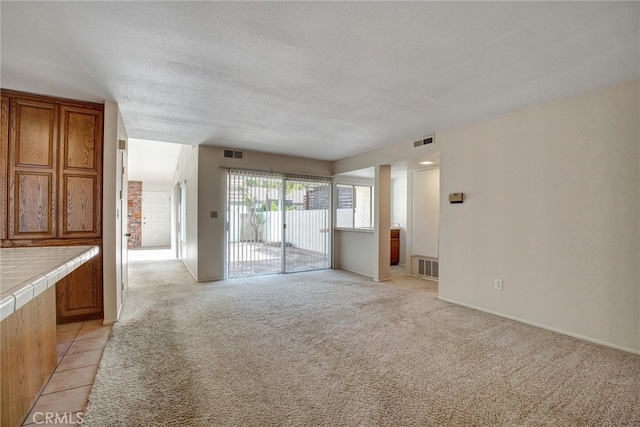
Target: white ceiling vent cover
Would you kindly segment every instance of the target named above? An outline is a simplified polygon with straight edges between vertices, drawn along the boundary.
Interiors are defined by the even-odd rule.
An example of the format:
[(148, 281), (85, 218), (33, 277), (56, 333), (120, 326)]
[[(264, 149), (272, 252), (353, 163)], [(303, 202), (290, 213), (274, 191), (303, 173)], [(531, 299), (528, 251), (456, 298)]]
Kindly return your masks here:
[(227, 150), (225, 148), (224, 152), (224, 156), (225, 158), (229, 158), (242, 159), (243, 157), (243, 152), (239, 151)]
[(436, 138), (432, 135), (420, 140), (414, 141), (414, 147), (418, 147), (434, 143), (435, 139)]

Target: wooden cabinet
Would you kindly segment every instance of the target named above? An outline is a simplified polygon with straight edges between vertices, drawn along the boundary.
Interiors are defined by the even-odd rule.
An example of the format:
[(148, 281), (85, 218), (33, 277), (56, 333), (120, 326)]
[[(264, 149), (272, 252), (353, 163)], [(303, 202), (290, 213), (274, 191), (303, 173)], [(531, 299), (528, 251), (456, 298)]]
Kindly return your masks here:
[(391, 249), (390, 262), (391, 265), (395, 265), (399, 263), (400, 257), (400, 229), (391, 229), (390, 232), (391, 239), (390, 246)]
[[(0, 154), (1, 213), (0, 235), (2, 247), (25, 246), (102, 245), (102, 221), (103, 105), (2, 90), (2, 150)], [(101, 255), (85, 265), (60, 282), (56, 287), (57, 314), (58, 322), (85, 320), (102, 317), (102, 260)]]

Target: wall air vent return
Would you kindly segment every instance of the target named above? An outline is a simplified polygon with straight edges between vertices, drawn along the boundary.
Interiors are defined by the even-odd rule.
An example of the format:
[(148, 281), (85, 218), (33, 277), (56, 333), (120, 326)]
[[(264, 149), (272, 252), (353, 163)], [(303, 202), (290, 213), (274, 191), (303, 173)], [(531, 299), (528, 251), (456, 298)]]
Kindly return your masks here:
[(225, 158), (229, 158), (242, 159), (243, 157), (243, 152), (230, 150), (224, 150), (224, 156)]
[(413, 274), (417, 277), (426, 278), (426, 279), (438, 281), (439, 275), (439, 263), (438, 258), (418, 256), (413, 256)]
[(425, 139), (414, 141), (414, 147), (419, 147), (425, 145), (434, 143), (434, 135), (425, 138)]

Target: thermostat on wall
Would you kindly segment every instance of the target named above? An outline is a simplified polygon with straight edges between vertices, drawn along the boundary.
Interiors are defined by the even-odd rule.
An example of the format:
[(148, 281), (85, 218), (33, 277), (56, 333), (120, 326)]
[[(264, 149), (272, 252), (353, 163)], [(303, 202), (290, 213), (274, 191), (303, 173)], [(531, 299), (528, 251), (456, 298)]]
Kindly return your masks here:
[(449, 202), (453, 204), (454, 203), (463, 203), (464, 195), (464, 193), (450, 193), (449, 196)]

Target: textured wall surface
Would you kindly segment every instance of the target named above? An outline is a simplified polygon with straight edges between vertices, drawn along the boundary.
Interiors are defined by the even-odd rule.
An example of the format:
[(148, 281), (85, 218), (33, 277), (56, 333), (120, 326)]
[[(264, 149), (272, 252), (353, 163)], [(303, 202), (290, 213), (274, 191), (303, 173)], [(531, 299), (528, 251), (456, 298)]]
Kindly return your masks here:
[(140, 248), (142, 245), (142, 181), (128, 181), (128, 232), (132, 235), (129, 237), (128, 248)]

